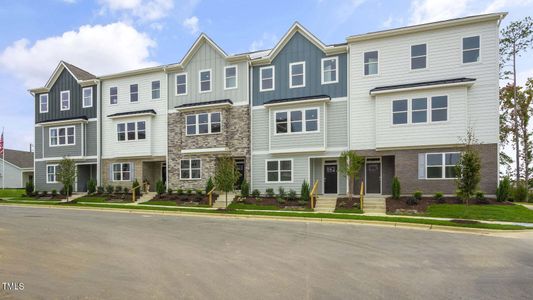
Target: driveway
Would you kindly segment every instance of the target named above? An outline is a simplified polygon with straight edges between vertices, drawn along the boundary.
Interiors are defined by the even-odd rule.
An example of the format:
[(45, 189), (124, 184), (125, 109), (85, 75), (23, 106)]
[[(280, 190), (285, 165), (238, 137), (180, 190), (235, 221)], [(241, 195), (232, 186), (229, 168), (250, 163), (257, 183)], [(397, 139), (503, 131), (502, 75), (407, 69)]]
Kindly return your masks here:
[(0, 282), (24, 282), (24, 290), (7, 292), (0, 289), (0, 299), (36, 298), (59, 299), (362, 299), (525, 299), (533, 295), (533, 239), (511, 238), (360, 225), (233, 219), (212, 217), (172, 216), (41, 208), (0, 207)]

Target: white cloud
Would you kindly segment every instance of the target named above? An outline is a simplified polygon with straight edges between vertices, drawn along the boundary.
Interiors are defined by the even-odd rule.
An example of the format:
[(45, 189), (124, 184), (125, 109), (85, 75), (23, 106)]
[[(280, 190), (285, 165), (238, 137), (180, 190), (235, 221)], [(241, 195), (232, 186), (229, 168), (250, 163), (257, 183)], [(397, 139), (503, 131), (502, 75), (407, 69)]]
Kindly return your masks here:
[(452, 1), (448, 0), (415, 0), (411, 2), (410, 12), (411, 10), (410, 24), (417, 24), (455, 18), (457, 17), (464, 16), (473, 0), (456, 0)]
[(126, 18), (134, 17), (142, 21), (155, 21), (167, 17), (174, 7), (174, 0), (99, 0), (101, 7), (101, 13), (104, 14), (108, 11), (115, 13), (123, 13)]
[(199, 25), (199, 21), (198, 17), (194, 16), (185, 19), (182, 24), (190, 33), (194, 35), (200, 31)]
[(397, 27), (402, 25), (404, 21), (403, 17), (395, 17), (391, 15), (386, 20), (382, 22), (381, 27), (384, 28), (388, 28)]
[(249, 48), (250, 52), (251, 51), (263, 50), (271, 48), (275, 45), (278, 40), (277, 36), (275, 34), (267, 33), (263, 33), (260, 39), (254, 40), (251, 44)]
[(507, 10), (511, 7), (515, 6), (526, 6), (532, 4), (533, 4), (533, 0), (493, 0), (487, 6), (483, 12), (484, 13), (488, 13), (499, 12), (503, 10)]
[(132, 69), (152, 66), (157, 64), (150, 60), (150, 49), (156, 47), (156, 43), (147, 35), (124, 23), (118, 22), (106, 25), (89, 25), (81, 26), (78, 30), (65, 32), (60, 36), (56, 36), (36, 41), (32, 44), (29, 40), (25, 39), (18, 40), (0, 52), (0, 69), (5, 71), (23, 81), (26, 88), (42, 86), (46, 82), (59, 61), (63, 60), (78, 66), (94, 74), (99, 75)]
[(64, 0), (62, 1), (68, 4), (73, 4), (77, 2), (77, 0)]

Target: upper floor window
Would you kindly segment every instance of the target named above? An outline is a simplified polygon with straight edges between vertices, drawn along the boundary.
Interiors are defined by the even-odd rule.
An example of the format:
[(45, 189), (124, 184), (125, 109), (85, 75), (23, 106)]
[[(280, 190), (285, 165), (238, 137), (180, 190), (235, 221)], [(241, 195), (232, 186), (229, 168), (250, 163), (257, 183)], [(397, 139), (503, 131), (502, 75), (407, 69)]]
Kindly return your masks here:
[(230, 89), (237, 88), (237, 66), (228, 66), (224, 68), (224, 79), (225, 77), (224, 84), (224, 89)]
[(115, 163), (113, 164), (112, 165), (112, 169), (113, 181), (130, 181), (131, 179), (131, 163)]
[(292, 133), (309, 132), (314, 132), (318, 131), (318, 108), (313, 108), (309, 109), (301, 110), (281, 111), (275, 112), (276, 128), (276, 134)]
[(180, 74), (176, 74), (176, 95), (186, 95), (187, 93), (187, 73), (184, 73)]
[(117, 140), (119, 141), (142, 140), (146, 139), (146, 125), (145, 121), (141, 121), (137, 122), (117, 123)]
[(338, 81), (338, 57), (333, 57), (329, 58), (323, 58), (321, 61), (321, 83), (324, 84), (337, 83)]
[(118, 88), (116, 87), (110, 87), (110, 104), (117, 104), (118, 102)]
[(293, 63), (289, 63), (289, 86), (290, 88), (294, 88), (305, 87), (305, 62), (297, 62)]
[(200, 93), (205, 92), (210, 92), (211, 90), (211, 82), (212, 78), (211, 75), (211, 71), (210, 69), (208, 70), (201, 70), (199, 73), (199, 91)]
[(452, 153), (426, 153), (426, 178), (433, 179), (445, 179), (443, 178), (451, 179), (456, 178), (455, 166), (459, 162), (460, 158), (460, 153), (456, 152)]
[(57, 183), (57, 175), (59, 171), (59, 165), (47, 165), (47, 177), (46, 182), (49, 183)]
[(186, 116), (186, 135), (208, 134), (213, 133), (217, 133), (221, 132), (221, 112), (213, 112), (211, 113), (191, 114)]
[(40, 113), (47, 113), (48, 111), (48, 94), (42, 94), (40, 95), (39, 96), (39, 107)]
[(83, 88), (82, 92), (83, 96), (83, 108), (93, 107), (93, 88), (91, 87), (85, 87), (87, 88)]
[(152, 99), (160, 99), (160, 81), (152, 81), (151, 84), (152, 95)]
[(369, 52), (365, 52), (364, 55), (364, 75), (374, 75), (378, 74), (378, 51), (371, 51)]
[(411, 117), (412, 123), (426, 123), (427, 121), (427, 98), (416, 98), (411, 100)]
[(407, 124), (408, 120), (408, 101), (407, 99), (404, 99), (400, 100), (394, 100), (392, 103), (392, 120), (394, 125), (401, 124)]
[(292, 160), (266, 160), (266, 182), (292, 182)]
[(419, 69), (425, 69), (427, 66), (427, 45), (425, 44), (420, 44), (416, 45), (412, 45), (411, 48), (411, 68), (412, 70)]
[(201, 160), (199, 159), (182, 159), (180, 162), (180, 175), (181, 179), (200, 179), (201, 177)]
[(467, 63), (478, 62), (480, 59), (480, 36), (473, 36), (471, 37), (467, 37), (463, 38), (462, 43), (462, 48), (463, 50), (462, 55), (462, 59), (463, 63)]
[(431, 105), (429, 105), (428, 97), (422, 97), (410, 99), (392, 100), (392, 124), (395, 125), (412, 123), (413, 124), (419, 123), (438, 122), (448, 121), (448, 96), (431, 96)]
[(260, 68), (260, 91), (270, 91), (275, 89), (275, 82), (274, 84), (275, 76), (275, 67), (273, 66), (267, 66), (269, 67), (264, 67)]
[(138, 102), (139, 98), (138, 97), (138, 84), (133, 84), (131, 85), (130, 86), (130, 102)]
[(52, 146), (56, 146), (75, 145), (75, 127), (73, 126), (68, 126), (64, 127), (58, 127), (50, 128), (49, 131), (49, 145)]
[(447, 121), (448, 111), (448, 97), (446, 96), (436, 96), (431, 98), (431, 121), (434, 122)]
[(70, 91), (61, 91), (60, 94), (60, 109), (61, 111), (70, 110)]

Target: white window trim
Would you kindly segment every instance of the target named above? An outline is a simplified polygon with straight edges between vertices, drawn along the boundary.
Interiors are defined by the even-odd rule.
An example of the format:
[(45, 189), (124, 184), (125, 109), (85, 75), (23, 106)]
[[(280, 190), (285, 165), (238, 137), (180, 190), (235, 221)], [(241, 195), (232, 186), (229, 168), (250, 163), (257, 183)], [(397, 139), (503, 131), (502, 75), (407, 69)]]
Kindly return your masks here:
[[(289, 88), (301, 88), (306, 86), (306, 65), (305, 61), (301, 61), (297, 62), (294, 62), (289, 64)], [(295, 65), (301, 65), (303, 66), (302, 71), (303, 71), (302, 75), (303, 77), (302, 84), (300, 85), (293, 85), (293, 77), (292, 66), (294, 66)], [(299, 75), (301, 74), (297, 74), (295, 75)]]
[[(425, 153), (425, 160), (424, 165), (425, 171), (425, 179), (428, 180), (454, 180), (458, 177), (450, 178), (445, 177), (445, 170), (446, 166), (450, 166), (451, 167), (453, 165), (446, 165), (445, 159), (445, 155), (448, 154), (457, 154), (461, 155), (461, 152), (454, 151), (450, 152), (443, 152)], [(432, 155), (430, 154), (441, 154), (442, 156), (442, 176), (444, 177), (436, 178), (428, 178), (428, 169), (427, 171), (428, 165), (428, 155)]]
[[(402, 99), (391, 99), (390, 106), (390, 127), (413, 126), (419, 126), (430, 125), (445, 124), (450, 121), (450, 99), (449, 94), (431, 94), (433, 95), (415, 96), (411, 97)], [(412, 99), (425, 98), (427, 99), (427, 115), (426, 122), (414, 123), (412, 121)], [(432, 105), (433, 97), (442, 97), (447, 97), (446, 116), (446, 121), (432, 121)], [(407, 123), (399, 124), (393, 124), (393, 102), (399, 100), (407, 100)], [(440, 108), (437, 110), (441, 110)]]
[[(145, 141), (149, 138), (148, 137), (147, 120), (138, 120), (138, 121), (122, 122), (120, 122), (116, 123), (115, 130), (115, 135), (118, 143), (119, 142), (120, 143), (138, 141)], [(138, 123), (139, 123), (144, 121), (145, 125), (145, 130), (144, 128), (145, 134), (145, 139), (138, 139), (138, 131), (139, 133), (138, 127)], [(134, 127), (135, 138), (133, 139), (128, 139), (128, 133), (127, 124), (129, 123), (134, 123)], [(124, 124), (125, 131), (124, 132), (125, 136), (125, 140), (119, 140), (118, 135), (118, 125), (120, 124)]]
[[(204, 70), (199, 70), (198, 75), (198, 92), (201, 93), (206, 93), (211, 92), (213, 88), (213, 84), (212, 69), (202, 69)], [(202, 88), (201, 83), (202, 85), (201, 74), (204, 72), (209, 72), (209, 90), (202, 91), (201, 88)]]
[[(185, 120), (185, 135), (188, 136), (206, 135), (217, 134), (221, 134), (222, 132), (222, 126), (223, 122), (222, 117), (222, 113), (219, 111), (212, 111), (214, 112), (209, 112), (199, 113), (189, 114), (185, 115), (184, 122)], [(198, 116), (202, 114), (207, 114), (208, 116), (208, 123), (202, 123), (208, 125), (208, 133), (199, 133), (199, 125)], [(215, 113), (219, 113), (220, 115), (220, 132), (211, 132), (211, 123), (212, 125), (211, 116)], [(195, 134), (188, 134), (187, 129), (187, 117), (189, 116), (195, 116)]]
[[(112, 105), (117, 105), (118, 103), (118, 87), (116, 86), (113, 86), (109, 87), (109, 104)], [(112, 89), (115, 88), (117, 92), (116, 93), (116, 103), (112, 103), (111, 100), (112, 95), (111, 93), (111, 89)]]
[[(410, 118), (407, 119), (410, 120), (413, 125), (431, 123), (429, 113), (428, 113), (430, 110), (430, 104), (431, 100), (426, 97), (414, 97), (409, 100), (408, 99), (408, 104), (411, 106), (407, 108), (410, 109)], [(412, 108), (413, 102), (414, 99), (425, 99), (426, 101), (426, 110), (425, 108), (426, 114), (426, 121), (424, 122), (416, 122), (418, 123), (413, 122), (413, 113), (416, 112), (420, 112), (425, 110), (423, 109), (416, 109), (416, 110)]]
[[(187, 159), (180, 159), (180, 162), (179, 167), (180, 165), (179, 172), (179, 176), (180, 180), (188, 180), (186, 181), (201, 180), (202, 178), (202, 159), (198, 158), (191, 158)], [(199, 166), (200, 173), (200, 177), (198, 178), (191, 178), (192, 176), (192, 170), (193, 170), (191, 161), (193, 160), (199, 160), (200, 162), (200, 168)], [(188, 167), (189, 173), (189, 178), (183, 178), (181, 173), (182, 169), (182, 161), (189, 161), (189, 169)], [(199, 168), (194, 168), (195, 170)]]
[[(58, 183), (57, 178), (57, 169), (59, 165), (57, 164), (47, 164), (46, 167), (46, 183), (49, 184), (53, 184)], [(54, 167), (54, 177), (55, 181), (49, 181), (49, 176), (48, 167), (50, 166)]]
[[(482, 35), (480, 34), (473, 34), (475, 35), (462, 36), (460, 40), (460, 46), (459, 48), (461, 49), (460, 56), (460, 61), (461, 65), (467, 65), (478, 64), (482, 62), (482, 55), (481, 51), (482, 45)], [(478, 49), (479, 51), (479, 60), (474, 62), (464, 62), (463, 57), (464, 51), (473, 50), (475, 49)], [(478, 36), (479, 38), (479, 48), (475, 48), (470, 49), (466, 50), (463, 47), (463, 39), (471, 37), (475, 37)]]
[[(410, 58), (409, 63), (409, 67), (411, 71), (418, 71), (425, 70), (429, 69), (429, 50), (428, 43), (417, 43), (415, 44), (411, 44), (409, 48), (409, 54)], [(425, 63), (425, 68), (421, 68), (413, 69), (412, 66), (412, 59), (414, 58), (418, 58), (421, 57), (425, 57), (426, 65)], [(426, 55), (412, 56), (412, 47), (414, 46), (418, 46), (420, 45), (425, 45), (426, 47)], [(378, 58), (379, 60), (379, 56), (378, 54)]]
[[(160, 100), (161, 98), (161, 80), (153, 80), (150, 82), (151, 86), (151, 100)], [(157, 90), (158, 92), (159, 90), (159, 97), (157, 98), (153, 98), (153, 92)], [(154, 89), (153, 87), (153, 83), (155, 82), (159, 82), (159, 89)]]
[[(432, 95), (431, 97), (427, 97), (429, 98), (428, 114), (429, 114), (428, 118), (428, 122), (433, 123), (439, 124), (442, 123), (447, 123), (449, 120), (449, 108), (450, 110), (449, 102), (450, 104), (449, 95), (447, 94), (443, 95)], [(433, 105), (432, 105), (434, 96), (435, 97), (443, 97), (445, 96), (447, 101), (446, 110), (446, 120), (444, 121), (433, 121), (432, 117)], [(436, 110), (441, 110), (444, 108), (436, 108)]]
[[(262, 92), (271, 91), (275, 90), (275, 67), (276, 66), (273, 65), (269, 66), (261, 67), (259, 70), (259, 91)], [(272, 69), (272, 88), (268, 89), (263, 89), (262, 83), (263, 81), (262, 71), (265, 69)]]
[[(91, 87), (86, 87), (82, 89), (82, 107), (84, 108), (88, 108), (93, 107), (93, 88)], [(85, 92), (86, 90), (90, 90), (90, 105), (85, 105)]]
[[(126, 163), (113, 163), (111, 167), (112, 171), (112, 176), (111, 181), (116, 182), (129, 182), (133, 181), (132, 174), (132, 163), (128, 162), (124, 162)], [(123, 177), (123, 173), (122, 166), (125, 165), (129, 165), (129, 167), (130, 179), (128, 180), (124, 180)], [(120, 173), (120, 180), (115, 180), (114, 173), (115, 175), (114, 166), (116, 165), (120, 165), (120, 171), (117, 173)]]
[[(223, 73), (224, 72), (223, 76), (224, 80), (224, 90), (228, 90), (237, 89), (238, 87), (238, 65), (231, 65), (224, 67)], [(235, 68), (235, 86), (233, 87), (228, 87), (226, 86), (227, 80), (226, 73), (226, 69), (230, 69), (228, 68)]]
[[(76, 145), (76, 130), (75, 126), (64, 126), (60, 127), (52, 127), (48, 128), (49, 146), (50, 147), (57, 147), (72, 146)], [(65, 144), (59, 144), (59, 129), (63, 129), (64, 128), (65, 130)], [(52, 145), (51, 142), (51, 130), (53, 130), (54, 128), (57, 132), (57, 145)], [(73, 133), (74, 131), (73, 138), (73, 143), (71, 144), (68, 143), (68, 128), (73, 128)]]
[[(48, 113), (49, 111), (49, 94), (47, 93), (45, 94), (43, 94), (39, 95), (39, 112), (42, 113)], [(43, 98), (45, 95), (46, 97), (46, 111), (42, 110)]]
[[(380, 75), (380, 52), (381, 51), (373, 49), (375, 50), (369, 50), (363, 51), (362, 57), (363, 65), (362, 71), (363, 77), (367, 77), (378, 76)], [(377, 60), (377, 73), (373, 74), (365, 74), (365, 68), (364, 68), (366, 64), (371, 64), (369, 63), (365, 63), (365, 53), (369, 53), (370, 52), (377, 52), (378, 59)]]
[[(285, 159), (266, 159), (265, 162), (265, 183), (293, 183), (294, 177), (294, 162), (293, 158), (289, 158)], [(281, 161), (290, 161), (291, 163), (291, 171), (290, 169), (291, 175), (291, 180), (289, 181), (281, 181), (281, 168), (280, 170)], [(276, 181), (269, 181), (268, 178), (268, 162), (272, 162), (270, 161), (276, 161), (278, 164), (278, 171), (277, 169), (278, 175), (278, 180)]]
[[(140, 103), (139, 90), (139, 84), (135, 83), (129, 85), (129, 103), (131, 104)], [(131, 92), (131, 87), (135, 85), (137, 86), (137, 92)], [(137, 95), (137, 101), (132, 101), (132, 95), (135, 94)]]
[[(70, 94), (70, 90), (66, 91), (61, 91), (60, 94), (60, 110), (62, 111), (66, 111), (70, 110), (71, 104)], [(68, 94), (68, 108), (63, 108), (63, 94)]]
[[(320, 133), (320, 107), (308, 107), (306, 108), (297, 109), (283, 110), (277, 110), (273, 112), (274, 128), (274, 135), (290, 135), (305, 134), (309, 134)], [(306, 124), (307, 118), (306, 120), (305, 110), (317, 109), (317, 131), (307, 131)], [(290, 113), (294, 111), (302, 111), (302, 132), (291, 132), (291, 118)], [(287, 133), (278, 133), (277, 131), (276, 114), (280, 112), (287, 112)]]
[[(182, 72), (184, 73), (179, 73), (175, 74), (174, 79), (175, 96), (183, 96), (188, 94), (188, 73), (186, 72)], [(184, 75), (185, 77), (185, 93), (178, 93), (178, 88), (177, 77)]]
[[(337, 56), (333, 56), (335, 57), (326, 57), (321, 59), (321, 85), (330, 84), (338, 83), (339, 81), (339, 57)], [(334, 81), (327, 81), (327, 83), (324, 79), (324, 71), (325, 73), (324, 66), (324, 61), (326, 61), (327, 60), (335, 60), (335, 66), (336, 80)], [(379, 59), (379, 55), (378, 53), (378, 57)]]
[[(392, 99), (390, 108), (391, 106), (390, 119), (391, 117), (390, 124), (393, 126), (403, 126), (411, 124), (411, 120), (410, 115), (411, 111), (410, 108), (411, 102), (409, 98), (406, 98), (402, 99)], [(399, 111), (395, 113), (402, 113), (406, 112), (407, 114), (407, 122), (405, 123), (398, 124), (394, 124), (394, 119), (393, 117), (395, 112), (394, 111), (394, 102), (397, 101), (407, 101), (407, 110), (405, 111)]]

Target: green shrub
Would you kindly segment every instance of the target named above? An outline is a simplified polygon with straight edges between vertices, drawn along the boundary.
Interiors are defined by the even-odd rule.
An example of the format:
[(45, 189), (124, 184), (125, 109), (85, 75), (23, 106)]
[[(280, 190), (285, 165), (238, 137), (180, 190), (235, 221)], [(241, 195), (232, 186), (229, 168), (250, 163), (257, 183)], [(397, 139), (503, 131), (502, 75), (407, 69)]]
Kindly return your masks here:
[(156, 192), (158, 195), (162, 195), (165, 191), (165, 185), (162, 180), (158, 180), (156, 183)]
[[(71, 196), (73, 192), (73, 189), (72, 185), (69, 185), (68, 187), (69, 195), (67, 196)], [(66, 192), (64, 186), (60, 191), (61, 196), (62, 195), (65, 195), (66, 197)]]
[(301, 186), (300, 197), (301, 200), (304, 201), (309, 201), (310, 197), (310, 187), (309, 183), (305, 180), (304, 180)]
[(128, 194), (130, 191), (131, 190), (127, 187), (124, 187), (123, 190), (124, 194)]
[(513, 197), (514, 201), (518, 202), (522, 202), (526, 200), (528, 194), (528, 190), (526, 185), (523, 183), (521, 182), (517, 184), (514, 190)]
[(244, 197), (248, 197), (250, 192), (250, 187), (248, 182), (244, 179), (241, 185), (241, 196)]
[(97, 189), (97, 193), (99, 194), (103, 194), (105, 190), (103, 186), (98, 186)]
[(421, 200), (422, 196), (422, 192), (418, 190), (413, 193), (413, 197), (417, 200)]
[(392, 197), (395, 199), (399, 199), (400, 197), (401, 192), (401, 188), (400, 183), (398, 177), (395, 176), (393, 179), (392, 184)]
[(288, 198), (292, 200), (295, 200), (297, 198), (297, 194), (296, 191), (295, 191), (291, 189), (290, 189), (288, 193)]
[(135, 189), (135, 194), (139, 196), (139, 198), (142, 194), (142, 191), (140, 187), (140, 185), (137, 179), (135, 179), (132, 184), (132, 194), (134, 189)]
[(500, 202), (508, 201), (511, 193), (511, 185), (510, 180), (508, 177), (504, 177), (500, 182), (498, 186), (496, 191), (497, 201)]
[(172, 188), (168, 188), (168, 194), (171, 195), (173, 194), (173, 189)]
[(29, 181), (28, 181), (25, 186), (25, 190), (26, 196), (32, 196), (34, 191), (34, 186), (33, 182)]
[(483, 192), (482, 191), (478, 191), (477, 193), (476, 191), (476, 199), (479, 200), (485, 200), (485, 197)]
[(114, 187), (111, 185), (107, 185), (105, 189), (107, 194), (112, 194), (114, 190)]
[(436, 192), (434, 196), (434, 199), (437, 200), (442, 200), (444, 196), (442, 192)]
[(192, 189), (187, 189), (186, 193), (188, 194), (186, 195), (192, 195)]
[(269, 197), (274, 197), (274, 192), (273, 188), (268, 188), (264, 191), (266, 192), (266, 196)]
[(94, 194), (96, 191), (96, 181), (94, 179), (90, 179), (87, 184), (87, 188), (88, 194)]
[(203, 190), (197, 189), (199, 190), (195, 190), (195, 192), (197, 195), (201, 195), (205, 192)]
[(121, 186), (116, 186), (115, 189), (115, 193), (118, 193), (116, 194), (121, 193), (122, 193), (123, 187)]
[(280, 204), (285, 204), (286, 202), (286, 200), (282, 198), (277, 198), (277, 203)]
[(283, 187), (279, 187), (278, 190), (278, 197), (281, 198), (285, 198), (286, 194), (285, 189)]
[(43, 196), (47, 196), (48, 192), (45, 190), (43, 191), (42, 191), (41, 195)]
[(210, 176), (206, 184), (206, 189), (205, 187), (206, 194), (210, 192), (214, 187), (214, 185), (213, 181), (211, 177)]
[(183, 189), (178, 188), (177, 190), (177, 194), (179, 195), (183, 195)]
[(57, 194), (57, 190), (55, 189), (54, 188), (51, 192), (52, 196), (56, 196)]
[(533, 193), (531, 190), (529, 193), (528, 199), (528, 203), (533, 203)]
[(256, 198), (259, 197), (260, 197), (260, 191), (258, 189), (254, 189), (252, 192), (252, 196)]

